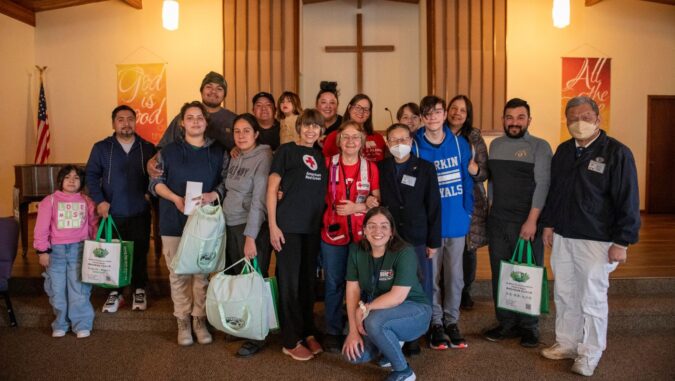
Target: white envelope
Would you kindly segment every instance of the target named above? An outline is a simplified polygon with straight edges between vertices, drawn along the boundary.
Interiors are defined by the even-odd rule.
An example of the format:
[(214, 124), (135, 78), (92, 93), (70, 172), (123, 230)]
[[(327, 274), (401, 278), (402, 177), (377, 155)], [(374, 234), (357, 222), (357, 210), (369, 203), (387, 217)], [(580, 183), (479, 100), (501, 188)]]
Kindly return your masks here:
[[(198, 182), (186, 181), (186, 191), (184, 201), (185, 201), (184, 214), (187, 215), (191, 215), (198, 206), (199, 204), (199, 198), (202, 194), (203, 182)], [(192, 199), (197, 198), (196, 201)]]

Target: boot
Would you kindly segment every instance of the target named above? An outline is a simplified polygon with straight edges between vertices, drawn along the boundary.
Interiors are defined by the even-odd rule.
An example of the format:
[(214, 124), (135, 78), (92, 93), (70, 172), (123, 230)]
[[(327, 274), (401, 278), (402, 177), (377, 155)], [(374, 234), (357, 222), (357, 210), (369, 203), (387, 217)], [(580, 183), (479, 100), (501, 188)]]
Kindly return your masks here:
[(212, 341), (212, 337), (207, 328), (206, 317), (193, 317), (192, 324), (192, 328), (197, 338), (198, 344), (210, 344)]
[(188, 317), (183, 319), (177, 318), (178, 332), (177, 337), (177, 341), (179, 345), (184, 346), (188, 346), (193, 344), (192, 330), (190, 324), (190, 318)]

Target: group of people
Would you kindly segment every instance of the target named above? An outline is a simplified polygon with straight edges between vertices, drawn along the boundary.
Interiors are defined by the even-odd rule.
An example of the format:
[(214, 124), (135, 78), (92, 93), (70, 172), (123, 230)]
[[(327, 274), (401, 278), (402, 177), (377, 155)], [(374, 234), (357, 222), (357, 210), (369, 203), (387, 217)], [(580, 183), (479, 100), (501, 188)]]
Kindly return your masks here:
[[(494, 298), (497, 294), (500, 261), (510, 259), (519, 238), (531, 241), (535, 264), (543, 266), (544, 245), (553, 246), (551, 261), (555, 275), (556, 343), (541, 354), (550, 359), (575, 358), (573, 372), (591, 376), (606, 345), (608, 274), (626, 259), (627, 246), (636, 242), (640, 223), (636, 168), (630, 150), (600, 129), (600, 113), (593, 99), (581, 96), (569, 100), (565, 115), (572, 138), (559, 146), (554, 156), (548, 143), (529, 134), (530, 105), (517, 97), (506, 102), (503, 114), (504, 135), (493, 140), (489, 150), (474, 123), (472, 102), (462, 94), (447, 102), (434, 94), (401, 106), (384, 136), (375, 131), (372, 119), (373, 102), (365, 93), (352, 97), (343, 116), (338, 115), (339, 95), (335, 82), (322, 82), (314, 109), (302, 109), (298, 95), (287, 91), (277, 99), (263, 91), (252, 98), (252, 113), (236, 115), (222, 106), (228, 87), (222, 75), (210, 71), (200, 85), (202, 100), (185, 103), (156, 147), (135, 133), (135, 110), (123, 104), (112, 110), (113, 135), (95, 144), (85, 170), (66, 165), (58, 175), (59, 190), (39, 203), (34, 246), (46, 271), (45, 288), (56, 315), (51, 335), (62, 338), (70, 328), (80, 337), (89, 337), (95, 315), (89, 299), (91, 286), (79, 282), (83, 241), (93, 236), (99, 217), (112, 216), (123, 240), (133, 241), (132, 309), (145, 310), (150, 219), (150, 195), (159, 197), (159, 226), (163, 255), (167, 264), (180, 345), (211, 343), (205, 310), (208, 275), (176, 275), (171, 268), (187, 218), (183, 213), (186, 203), (221, 203), (226, 221), (226, 252), (228, 263), (257, 258), (263, 276), (268, 276), (271, 255), (275, 252), (283, 353), (297, 360), (309, 360), (324, 351), (341, 353), (354, 364), (374, 360), (392, 370), (387, 379), (412, 380), (416, 377), (404, 356), (420, 353), (419, 339), (425, 337), (430, 349), (468, 348), (459, 328), (460, 310), (473, 308), (470, 290), (476, 272), (476, 250), (488, 243)], [(539, 346), (538, 318), (495, 308), (497, 325), (483, 334), (490, 342), (518, 336), (524, 347)], [(325, 330), (320, 344), (313, 313), (317, 268), (324, 270)], [(122, 290), (111, 290), (102, 310), (112, 314), (125, 304)], [(236, 353), (244, 357), (256, 354), (266, 342), (247, 340)], [(187, 181), (202, 183), (202, 194), (191, 200), (185, 200)]]

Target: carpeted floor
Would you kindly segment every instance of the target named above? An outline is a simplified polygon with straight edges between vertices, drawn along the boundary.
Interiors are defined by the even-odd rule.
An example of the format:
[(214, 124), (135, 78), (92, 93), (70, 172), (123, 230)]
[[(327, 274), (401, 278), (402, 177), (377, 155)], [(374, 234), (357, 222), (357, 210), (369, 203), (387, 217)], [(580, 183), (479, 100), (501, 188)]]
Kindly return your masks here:
[[(94, 331), (90, 338), (77, 340), (71, 332), (64, 338), (52, 339), (48, 329), (26, 328), (12, 329), (2, 327), (0, 331), (0, 380), (233, 380), (311, 380), (382, 380), (388, 372), (373, 365), (353, 366), (347, 363), (338, 355), (322, 354), (316, 359), (303, 363), (292, 360), (280, 352), (279, 336), (273, 335), (266, 349), (257, 356), (249, 359), (239, 359), (233, 356), (241, 342), (226, 341), (223, 334), (217, 333), (213, 344), (204, 346), (196, 344), (187, 348), (176, 346), (174, 333), (164, 332)], [(487, 341), (476, 335), (468, 335), (469, 348), (465, 350), (449, 350), (440, 352), (424, 349), (422, 355), (414, 357), (410, 362), (420, 380), (565, 380), (582, 378), (569, 372), (573, 360), (551, 361), (540, 357), (538, 350), (521, 348), (515, 339), (497, 344)], [(594, 376), (595, 380), (675, 380), (675, 330), (665, 331), (610, 333), (607, 350)], [(550, 332), (542, 337), (542, 342), (550, 343), (553, 338)]]

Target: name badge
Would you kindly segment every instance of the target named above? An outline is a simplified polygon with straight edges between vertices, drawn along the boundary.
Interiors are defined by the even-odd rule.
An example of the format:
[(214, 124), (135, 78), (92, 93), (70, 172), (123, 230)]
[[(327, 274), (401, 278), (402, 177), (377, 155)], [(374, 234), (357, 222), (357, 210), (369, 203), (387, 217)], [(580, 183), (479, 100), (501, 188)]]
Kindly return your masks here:
[(416, 178), (408, 175), (406, 174), (404, 174), (402, 178), (402, 179), (401, 183), (408, 186), (414, 187), (416, 182)]
[(598, 173), (603, 174), (605, 169), (606, 164), (604, 163), (598, 162), (600, 161), (591, 160), (588, 166), (588, 170), (590, 170)]

